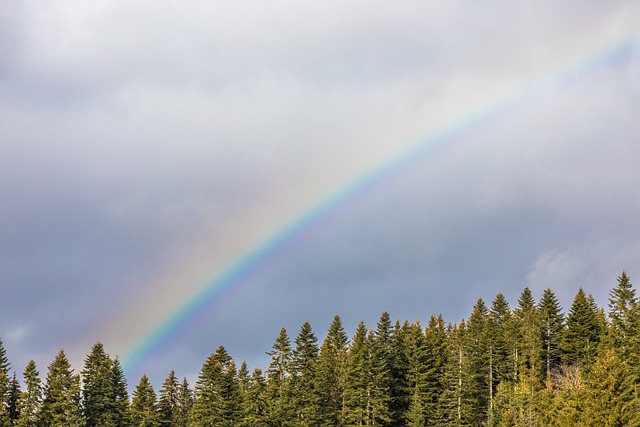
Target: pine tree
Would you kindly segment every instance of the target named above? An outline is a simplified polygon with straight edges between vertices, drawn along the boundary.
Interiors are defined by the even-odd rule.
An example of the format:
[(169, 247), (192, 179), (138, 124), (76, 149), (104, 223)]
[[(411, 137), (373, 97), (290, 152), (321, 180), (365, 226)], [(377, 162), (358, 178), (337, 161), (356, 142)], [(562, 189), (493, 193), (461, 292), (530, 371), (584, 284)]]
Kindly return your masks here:
[(449, 325), (447, 329), (447, 334), (443, 374), (443, 378), (444, 390), (438, 401), (436, 416), (436, 425), (441, 426), (458, 426), (465, 425), (463, 418), (463, 402), (463, 385), (466, 385), (466, 369), (465, 371), (466, 358), (464, 350), (464, 341), (466, 329), (466, 323), (463, 318), (459, 325)]
[(581, 287), (573, 301), (566, 323), (566, 327), (561, 344), (562, 355), (564, 363), (569, 365), (579, 363), (584, 369), (588, 370), (595, 357), (600, 339), (600, 324), (597, 311), (594, 308), (592, 300), (589, 299)]
[(323, 426), (327, 427), (340, 426), (344, 425), (341, 415), (344, 396), (344, 392), (346, 376), (347, 353), (348, 347), (348, 338), (344, 330), (340, 317), (336, 315), (328, 329), (327, 335), (320, 348), (320, 353), (318, 359), (318, 367), (317, 384), (320, 400), (321, 419)]
[(317, 388), (317, 361), (319, 350), (317, 344), (317, 339), (314, 334), (309, 323), (305, 322), (302, 326), (295, 340), (296, 346), (292, 354), (292, 381), (294, 393), (294, 397), (293, 402), (295, 409), (297, 421), (296, 425), (305, 426), (314, 426), (320, 423), (318, 416), (320, 412), (320, 397)]
[(158, 409), (159, 417), (159, 422), (161, 426), (173, 427), (177, 426), (179, 414), (178, 404), (179, 394), (179, 384), (174, 370), (173, 369), (163, 383), (159, 393)]
[(19, 404), (20, 408), (20, 415), (16, 423), (18, 427), (36, 427), (39, 416), (43, 398), (42, 396), (43, 390), (36, 364), (33, 360), (30, 360), (25, 369), (23, 376), (24, 382), (26, 386), (26, 390), (22, 393)]
[(543, 294), (538, 307), (539, 316), (541, 324), (542, 336), (542, 352), (545, 374), (545, 381), (550, 381), (552, 371), (558, 368), (561, 362), (561, 357), (560, 348), (564, 323), (564, 318), (562, 314), (560, 305), (555, 295), (550, 289), (546, 289)]
[(290, 377), (292, 352), (289, 338), (286, 329), (282, 328), (279, 335), (273, 345), (272, 351), (267, 353), (272, 358), (268, 370), (267, 393), (269, 406), (268, 411), (270, 424), (274, 426), (288, 426), (293, 425), (295, 418), (295, 414), (292, 402), (291, 375)]
[(111, 359), (105, 351), (102, 343), (98, 342), (92, 348), (91, 352), (85, 360), (84, 368), (82, 372), (82, 379), (83, 387), (82, 391), (83, 401), (83, 413), (87, 427), (106, 427), (111, 425), (112, 412), (114, 408), (113, 373), (112, 369), (113, 363)]
[(130, 409), (130, 413), (132, 424), (137, 427), (159, 427), (160, 424), (158, 419), (157, 404), (157, 399), (155, 391), (149, 380), (148, 376), (145, 373), (141, 378), (133, 393)]
[(190, 425), (201, 427), (207, 426), (226, 427), (233, 427), (240, 417), (240, 411), (239, 404), (240, 396), (235, 363), (224, 347), (220, 346), (217, 350), (208, 357), (201, 370), (195, 388), (195, 401), (191, 411)]
[(79, 375), (74, 374), (64, 350), (60, 350), (53, 362), (49, 365), (41, 414), (41, 418), (43, 425), (50, 426), (84, 426), (84, 421), (80, 404), (81, 400), (80, 379)]

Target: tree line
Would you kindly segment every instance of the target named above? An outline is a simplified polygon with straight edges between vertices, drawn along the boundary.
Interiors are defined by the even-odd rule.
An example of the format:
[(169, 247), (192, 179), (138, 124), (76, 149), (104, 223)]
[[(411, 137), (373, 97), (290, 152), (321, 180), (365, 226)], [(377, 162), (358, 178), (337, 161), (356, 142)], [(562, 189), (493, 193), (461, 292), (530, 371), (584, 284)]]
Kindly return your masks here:
[(389, 313), (383, 313), (373, 329), (361, 322), (349, 340), (339, 316), (335, 316), (321, 344), (308, 323), (304, 323), (292, 342), (284, 327), (267, 354), (272, 358), (266, 372), (256, 367), (251, 372), (245, 362), (238, 366), (222, 345), (205, 360), (193, 389), (172, 370), (157, 393), (145, 374), (129, 397), (127, 381), (118, 358), (111, 358), (99, 342), (94, 345), (80, 373), (75, 373), (62, 349), (49, 366), (43, 382), (34, 361), (28, 362), (21, 381), (11, 371), (4, 346), (0, 340), (0, 426), (166, 427), (243, 426), (318, 426), (640, 426), (640, 309), (636, 292), (624, 271), (609, 294), (608, 310), (598, 307), (592, 296), (579, 289), (566, 316), (552, 290), (545, 290), (537, 303), (528, 287), (521, 292), (515, 308), (499, 293), (489, 306), (478, 298), (469, 317), (456, 324), (446, 323), (441, 316), (431, 316), (426, 327), (417, 322), (392, 322)]

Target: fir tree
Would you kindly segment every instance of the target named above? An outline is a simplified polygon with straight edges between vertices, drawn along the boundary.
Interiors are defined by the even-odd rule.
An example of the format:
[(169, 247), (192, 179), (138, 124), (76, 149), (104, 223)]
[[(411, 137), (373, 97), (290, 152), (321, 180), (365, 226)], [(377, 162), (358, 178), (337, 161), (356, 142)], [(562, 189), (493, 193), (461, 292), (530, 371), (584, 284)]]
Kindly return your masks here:
[(81, 400), (80, 379), (79, 375), (74, 374), (64, 351), (61, 349), (50, 365), (49, 365), (41, 414), (42, 424), (48, 426), (84, 426), (84, 421), (80, 404)]
[(492, 411), (493, 409), (498, 386), (503, 382), (512, 382), (513, 378), (513, 362), (511, 356), (511, 349), (515, 346), (508, 341), (515, 341), (510, 335), (510, 330), (513, 323), (511, 318), (512, 314), (508, 303), (503, 294), (499, 293), (494, 300), (488, 315), (487, 330), (488, 343), (489, 395), (489, 410)]
[(43, 390), (36, 364), (33, 360), (30, 360), (25, 369), (23, 377), (26, 389), (22, 394), (19, 402), (20, 410), (20, 415), (17, 420), (16, 425), (20, 427), (36, 427), (39, 418), (42, 401), (42, 396)]

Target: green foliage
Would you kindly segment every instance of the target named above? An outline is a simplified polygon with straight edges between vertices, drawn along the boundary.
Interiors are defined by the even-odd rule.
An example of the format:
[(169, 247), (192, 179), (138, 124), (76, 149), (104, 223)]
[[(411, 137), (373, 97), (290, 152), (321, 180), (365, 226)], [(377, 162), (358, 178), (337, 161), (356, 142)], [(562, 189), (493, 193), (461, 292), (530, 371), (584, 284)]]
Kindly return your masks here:
[(563, 363), (568, 365), (577, 364), (588, 370), (596, 355), (601, 333), (601, 324), (598, 318), (597, 308), (593, 304), (593, 300), (586, 295), (581, 287), (573, 301), (568, 317), (561, 345)]
[(23, 376), (26, 389), (22, 394), (19, 401), (20, 413), (16, 425), (20, 427), (36, 427), (40, 414), (43, 396), (43, 388), (35, 362), (31, 359), (25, 369)]
[(382, 314), (374, 331), (360, 322), (350, 343), (339, 317), (335, 316), (320, 347), (309, 323), (304, 323), (295, 339), (294, 350), (284, 327), (270, 350), (271, 361), (265, 376), (259, 368), (251, 372), (244, 361), (239, 370), (222, 345), (205, 360), (193, 391), (185, 378), (180, 384), (173, 370), (162, 384), (158, 400), (147, 375), (141, 378), (130, 403), (125, 375), (118, 359), (111, 359), (98, 342), (84, 361), (82, 389), (79, 375), (74, 374), (62, 349), (51, 362), (44, 387), (33, 360), (24, 369), (24, 392), (15, 374), (10, 375), (6, 352), (0, 340), (0, 427), (98, 426), (111, 427), (200, 427), (209, 426), (270, 427), (431, 426), (640, 426), (640, 308), (628, 276), (623, 271), (610, 295), (608, 313), (597, 306), (592, 296), (579, 289), (565, 321), (560, 304), (550, 289), (544, 291), (538, 305), (528, 287), (523, 290), (513, 311), (503, 294), (497, 294), (489, 310), (482, 299), (478, 299), (469, 317), (456, 325), (446, 325), (441, 316), (431, 316), (426, 329), (417, 321), (392, 324), (388, 312)]
[(144, 374), (141, 378), (133, 393), (130, 411), (132, 425), (136, 427), (158, 427), (160, 426), (157, 408), (156, 393), (146, 374)]
[(74, 374), (64, 350), (60, 350), (56, 357), (49, 366), (48, 371), (44, 396), (41, 413), (41, 421), (44, 426), (62, 426), (66, 427), (75, 426), (84, 426), (85, 422), (80, 405), (81, 400), (80, 379), (79, 375)]
[(199, 427), (209, 426), (230, 427), (235, 426), (240, 417), (240, 393), (235, 363), (224, 347), (220, 346), (217, 350), (208, 357), (201, 370), (195, 388), (195, 401), (191, 411), (190, 420), (190, 425)]

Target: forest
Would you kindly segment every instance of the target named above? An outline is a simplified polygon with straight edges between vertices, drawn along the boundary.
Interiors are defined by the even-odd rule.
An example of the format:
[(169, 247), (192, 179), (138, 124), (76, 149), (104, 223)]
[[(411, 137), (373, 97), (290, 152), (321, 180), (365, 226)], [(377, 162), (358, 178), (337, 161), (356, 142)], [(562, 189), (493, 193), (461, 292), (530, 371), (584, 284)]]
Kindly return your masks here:
[(640, 425), (640, 310), (637, 294), (624, 271), (609, 292), (608, 308), (598, 307), (592, 296), (579, 289), (566, 315), (550, 288), (544, 291), (537, 302), (529, 288), (523, 289), (513, 309), (501, 293), (489, 305), (479, 298), (468, 317), (456, 324), (446, 323), (440, 314), (431, 316), (426, 327), (418, 322), (394, 321), (385, 311), (373, 329), (360, 322), (352, 338), (347, 337), (339, 316), (335, 316), (321, 344), (308, 322), (303, 324), (293, 341), (284, 327), (268, 352), (271, 361), (266, 371), (251, 369), (244, 362), (238, 365), (222, 345), (207, 357), (193, 386), (172, 371), (156, 392), (148, 377), (142, 375), (130, 397), (125, 374), (118, 358), (110, 356), (99, 341), (93, 347), (80, 372), (75, 373), (62, 349), (55, 357), (42, 379), (34, 361), (29, 362), (20, 378), (11, 368), (4, 345), (0, 340), (0, 426), (143, 426), (148, 427), (199, 426), (635, 426)]

